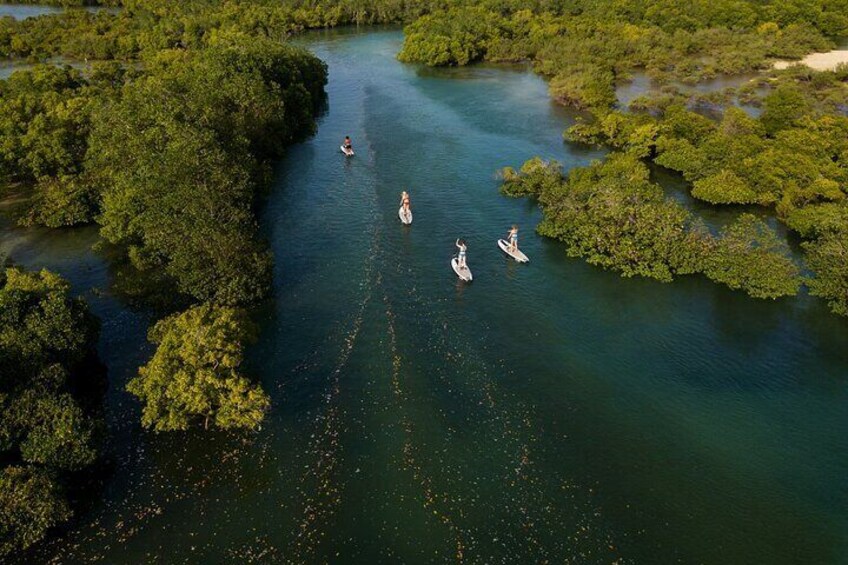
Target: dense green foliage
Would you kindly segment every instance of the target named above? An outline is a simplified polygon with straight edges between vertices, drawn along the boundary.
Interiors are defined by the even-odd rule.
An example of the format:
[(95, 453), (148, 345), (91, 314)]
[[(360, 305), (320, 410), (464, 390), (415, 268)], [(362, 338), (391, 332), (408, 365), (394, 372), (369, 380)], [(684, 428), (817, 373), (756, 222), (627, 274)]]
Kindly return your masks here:
[[(807, 113), (797, 117), (786, 117), (783, 96), (776, 90), (777, 100), (771, 94), (765, 98), (765, 110), (760, 119), (752, 118), (740, 109), (731, 107), (725, 111), (721, 120), (716, 123), (679, 105), (668, 106), (659, 116), (613, 112), (601, 114), (590, 123), (580, 123), (568, 131), (569, 139), (591, 143), (603, 143), (645, 157), (653, 157), (657, 164), (679, 172), (693, 184), (693, 196), (714, 204), (778, 204), (777, 209), (785, 223), (803, 235), (809, 235), (811, 227), (794, 221), (793, 213), (808, 205), (841, 201), (846, 194), (840, 189), (848, 179), (848, 117)], [(769, 114), (773, 101), (780, 109)]]
[(0, 18), (0, 56), (39, 59), (60, 56), (81, 60), (88, 59), (98, 59), (127, 58), (138, 52), (139, 47), (129, 30), (128, 20), (119, 15), (105, 11), (94, 13), (83, 10), (69, 10), (61, 13), (17, 20), (10, 18)]
[(34, 185), (34, 200), (25, 221), (54, 227), (90, 222), (98, 210), (99, 200), (98, 187), (84, 163), (87, 153), (93, 115), (99, 107), (118, 96), (120, 86), (131, 73), (115, 63), (96, 64), (85, 76), (79, 71), (68, 67), (41, 65), (29, 71), (14, 73), (7, 81), (0, 81), (0, 181), (29, 183)]
[(551, 93), (563, 102), (581, 107), (608, 108), (615, 103), (614, 84), (637, 68), (647, 70), (649, 76), (660, 83), (674, 79), (690, 82), (724, 73), (736, 73), (765, 68), (773, 58), (798, 58), (813, 50), (824, 50), (833, 44), (826, 38), (848, 32), (848, 4), (843, 0), (812, 0), (800, 3), (729, 0), (682, 5), (671, 1), (599, 0), (561, 4), (537, 2), (488, 2), (484, 0), (436, 11), (411, 23), (406, 30), (406, 39), (400, 55), (401, 60), (421, 62), (430, 65), (462, 65), (479, 60), (531, 60), (536, 70), (551, 79)]
[(454, 8), (442, 13), (427, 15), (419, 19), (407, 28), (404, 48), (399, 55), (400, 60), (412, 62), (420, 61), (432, 66), (447, 65), (463, 65), (482, 59), (487, 52), (491, 43), (503, 30), (497, 29), (501, 19), (494, 13), (480, 7), (468, 7), (464, 8)]
[(777, 237), (776, 233), (761, 220), (750, 214), (743, 214), (733, 223), (722, 230), (720, 236), (707, 254), (704, 266), (704, 274), (713, 281), (725, 284), (732, 289), (743, 289), (750, 295), (757, 298), (772, 298), (796, 294), (800, 286), (799, 269), (789, 257), (788, 245)]
[(70, 509), (62, 493), (64, 478), (93, 464), (98, 456), (98, 430), (101, 425), (95, 409), (97, 399), (84, 392), (97, 389), (99, 378), (94, 350), (99, 327), (82, 301), (68, 298), (68, 283), (50, 272), (30, 273), (8, 268), (2, 276), (0, 291), (0, 558), (14, 550), (24, 548), (41, 539), (49, 528), (62, 522), (70, 516)]
[[(691, 245), (698, 242), (690, 237), (689, 215), (681, 206), (665, 198), (660, 187), (649, 181), (647, 168), (631, 155), (615, 155), (603, 162), (597, 162), (586, 168), (573, 169), (565, 182), (554, 183), (545, 182), (539, 197), (545, 211), (545, 218), (538, 228), (539, 233), (565, 242), (568, 255), (586, 257), (590, 263), (620, 271), (625, 276), (641, 275), (669, 282), (679, 270), (690, 271), (689, 258), (692, 253)], [(528, 175), (529, 179), (545, 173), (539, 172)]]
[(283, 41), (291, 34), (305, 29), (332, 27), (347, 24), (367, 24), (408, 22), (444, 4), (441, 0), (425, 0), (413, 2), (400, 2), (393, 0), (227, 0), (123, 0), (120, 12), (102, 11), (95, 13), (79, 10), (20, 20), (0, 18), (0, 57), (44, 58), (61, 56), (77, 60), (132, 59), (145, 59), (164, 49), (201, 49), (219, 35), (243, 34)]
[[(806, 240), (802, 246), (813, 275), (807, 281), (811, 294), (826, 298), (835, 313), (848, 314), (848, 264), (844, 261), (843, 246), (848, 229), (848, 117), (838, 111), (848, 102), (845, 85), (848, 75), (844, 69), (821, 72), (797, 69), (776, 72), (769, 91), (762, 100), (763, 112), (759, 118), (753, 118), (738, 108), (730, 107), (715, 121), (685, 107), (680, 100), (656, 106), (649, 112), (630, 113), (615, 111), (596, 112), (592, 120), (571, 127), (565, 136), (571, 140), (594, 144), (603, 144), (639, 157), (652, 159), (659, 165), (678, 172), (692, 184), (691, 196), (713, 204), (754, 204), (768, 207), (789, 228)], [(725, 276), (711, 276), (734, 286)], [(740, 261), (738, 271), (745, 269), (745, 263)]]
[(321, 98), (327, 71), (318, 60), (300, 50), (266, 40), (237, 36), (221, 38), (205, 49), (194, 51), (166, 51), (147, 62), (147, 72), (128, 71), (118, 64), (100, 64), (84, 75), (75, 69), (44, 66), (16, 74), (0, 86), (0, 105), (5, 111), (0, 119), (0, 172), (7, 181), (35, 183), (34, 201), (26, 221), (52, 226), (79, 224), (97, 218), (107, 239), (126, 248), (133, 266), (141, 271), (159, 270), (171, 278), (182, 293), (197, 299), (232, 303), (247, 302), (261, 297), (267, 286), (270, 258), (257, 240), (253, 211), (259, 187), (266, 176), (268, 160), (278, 156), (286, 144), (312, 130), (314, 113)]
[(834, 312), (848, 317), (848, 229), (843, 227), (839, 230), (834, 230), (826, 233), (814, 240), (804, 243), (804, 247), (807, 252), (807, 264), (814, 274), (807, 282), (811, 294), (825, 298)]
[(509, 168), (502, 172), (505, 193), (518, 196), (531, 194), (537, 196), (544, 212), (544, 219), (537, 229), (540, 234), (563, 241), (570, 256), (586, 258), (589, 263), (618, 271), (624, 276), (640, 275), (668, 283), (677, 275), (702, 273), (712, 280), (760, 298), (774, 298), (796, 294), (800, 285), (799, 269), (789, 257), (787, 247), (766, 224), (750, 215), (743, 215), (716, 238), (681, 205), (665, 197), (661, 188), (650, 180), (648, 168), (634, 154), (614, 153), (605, 160), (595, 162), (588, 167), (571, 169), (566, 179), (561, 176), (559, 165), (534, 159), (524, 165), (519, 174)]
[(6, 466), (0, 473), (0, 557), (8, 555), (21, 548), (25, 549), (43, 538), (49, 529), (67, 520), (71, 515), (71, 511), (58, 486), (49, 473), (41, 469), (30, 467)]
[[(256, 236), (255, 207), (270, 164), (292, 140), (312, 132), (315, 114), (323, 100), (326, 69), (316, 57), (278, 41), (298, 26), (291, 17), (265, 21), (265, 17), (284, 14), (257, 2), (240, 4), (195, 1), (175, 5), (154, 0), (129, 1), (120, 13), (76, 11), (17, 21), (1, 20), (8, 32), (0, 31), (0, 47), (7, 40), (7, 54), (102, 59), (123, 59), (127, 62), (93, 62), (81, 70), (44, 66), (16, 73), (0, 87), (0, 182), (32, 185), (32, 206), (24, 222), (55, 227), (98, 221), (107, 240), (126, 250), (128, 262), (145, 283), (133, 287), (141, 293), (154, 286), (169, 286), (190, 299), (233, 304), (254, 301), (266, 292), (271, 258)], [(67, 41), (83, 41), (90, 34), (95, 43), (69, 45)]]
[(125, 85), (119, 101), (104, 108), (94, 124), (88, 166), (104, 188), (101, 222), (103, 235), (111, 242), (127, 246), (133, 265), (140, 270), (162, 269), (177, 282), (180, 291), (197, 299), (233, 304), (261, 298), (267, 287), (270, 258), (256, 240), (256, 224), (252, 210), (268, 159), (278, 156), (284, 146), (313, 128), (313, 113), (326, 77), (323, 65), (305, 52), (265, 40), (227, 39), (196, 53), (171, 53), (155, 61), (156, 71)]
[(258, 427), (269, 405), (268, 398), (259, 386), (251, 383), (241, 374), (240, 369), (244, 354), (244, 345), (251, 337), (253, 329), (241, 312), (233, 309), (204, 304), (158, 322), (150, 332), (149, 340), (159, 346), (153, 358), (128, 385), (128, 390), (144, 402), (142, 424), (158, 431), (185, 430), (195, 421), (202, 420), (207, 428), (210, 423), (222, 429)]
[(19, 4), (26, 4), (65, 7), (101, 6), (120, 6), (122, 0), (16, 0), (8, 3)]

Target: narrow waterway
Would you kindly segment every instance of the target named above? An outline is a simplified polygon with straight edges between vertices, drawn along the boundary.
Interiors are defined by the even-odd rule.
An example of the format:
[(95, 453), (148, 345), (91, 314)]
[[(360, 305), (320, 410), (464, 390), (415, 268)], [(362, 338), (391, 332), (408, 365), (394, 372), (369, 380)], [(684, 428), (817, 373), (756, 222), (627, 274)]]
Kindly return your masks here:
[[(2, 246), (21, 264), (54, 267), (88, 295), (105, 325), (100, 351), (110, 367), (109, 416), (112, 472), (101, 496), (65, 536), (39, 549), (37, 558), (59, 562), (212, 562), (725, 563), (844, 563), (848, 550), (848, 324), (808, 298), (772, 302), (756, 301), (695, 277), (666, 285), (638, 279), (627, 280), (566, 257), (561, 246), (533, 234), (540, 215), (532, 202), (501, 197), (494, 171), (536, 155), (560, 160), (568, 169), (599, 155), (562, 143), (562, 131), (573, 117), (550, 102), (544, 82), (523, 68), (486, 67), (431, 71), (395, 61), (402, 37), (399, 31), (345, 32), (312, 35), (305, 44), (330, 65), (329, 104), (315, 136), (292, 148), (282, 164), (261, 221), (277, 262), (273, 298), (258, 311), (262, 339), (251, 351), (249, 367), (273, 397), (273, 409), (259, 434), (240, 436), (197, 433), (157, 435), (137, 429), (138, 408), (121, 388), (149, 350), (143, 339), (148, 314), (133, 312), (111, 295), (88, 291), (108, 286), (107, 258), (89, 250), (94, 232), (52, 233), (6, 229)], [(532, 259), (526, 266), (510, 262), (494, 244), (513, 222), (521, 225), (521, 247)], [(459, 284), (449, 265), (457, 236), (467, 239), (474, 283)], [(405, 187), (413, 197), (414, 225), (405, 228), (397, 218), (399, 194)], [(338, 148), (344, 135), (351, 134), (358, 155), (345, 160)]]

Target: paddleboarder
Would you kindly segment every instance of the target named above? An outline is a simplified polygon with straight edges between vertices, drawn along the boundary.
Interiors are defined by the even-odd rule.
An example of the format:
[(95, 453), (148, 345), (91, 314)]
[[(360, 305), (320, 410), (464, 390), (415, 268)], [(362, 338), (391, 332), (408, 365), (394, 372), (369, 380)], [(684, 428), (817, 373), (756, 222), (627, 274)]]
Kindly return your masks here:
[(509, 243), (510, 251), (514, 252), (518, 250), (518, 233), (519, 229), (517, 225), (513, 224), (511, 228), (508, 232), (508, 237), (507, 239)]

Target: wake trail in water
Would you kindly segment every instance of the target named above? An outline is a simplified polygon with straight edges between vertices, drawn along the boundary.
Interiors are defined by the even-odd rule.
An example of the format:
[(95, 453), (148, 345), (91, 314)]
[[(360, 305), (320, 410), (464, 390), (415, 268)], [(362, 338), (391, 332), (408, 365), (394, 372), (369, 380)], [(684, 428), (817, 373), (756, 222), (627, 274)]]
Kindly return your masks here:
[[(446, 338), (435, 346), (441, 353), (445, 365), (437, 371), (444, 388), (454, 391), (458, 384), (451, 381), (445, 367), (457, 369), (455, 373), (473, 377), (464, 383), (469, 394), (477, 397), (476, 404), (484, 409), (485, 413), (477, 418), (478, 423), (486, 422), (498, 429), (489, 431), (488, 436), (505, 439), (509, 446), (499, 448), (515, 465), (508, 465), (509, 471), (504, 473), (503, 482), (520, 493), (510, 501), (506, 510), (511, 514), (518, 515), (517, 521), (531, 553), (537, 561), (544, 561), (548, 553), (534, 533), (534, 527), (539, 521), (530, 511), (528, 490), (532, 466), (530, 444), (536, 439), (528, 431), (532, 429), (529, 413), (523, 412), (518, 415), (524, 424), (518, 429), (513, 423), (516, 417), (497, 400), (499, 393), (490, 376), (491, 372), (478, 358), (474, 361), (480, 365), (474, 368), (457, 349), (449, 347), (451, 343), (456, 344), (457, 336), (452, 334), (450, 341)], [(437, 488), (435, 480), (421, 462), (424, 458), (414, 436), (414, 427), (406, 406), (411, 400), (401, 381), (404, 360), (399, 350), (396, 326), (396, 318), (388, 292), (384, 292), (384, 299), (392, 360), (391, 382), (394, 395), (401, 405), (401, 425), (406, 437), (403, 450), (403, 465), (420, 487), (424, 507), (433, 512), (450, 531), (456, 551), (456, 561), (463, 561), (468, 554), (469, 544), (474, 544), (475, 535), (461, 526), (455, 517), (462, 517), (464, 513), (462, 505), (448, 490)], [(436, 318), (435, 325), (442, 327), (446, 336), (450, 326), (448, 318), (439, 315), (437, 305), (424, 299), (414, 288), (410, 293), (411, 302), (415, 304), (417, 311), (426, 312)], [(469, 342), (464, 340), (460, 345), (466, 351), (473, 351)], [(462, 473), (454, 472), (455, 477), (444, 482), (459, 482)], [(447, 467), (441, 465), (440, 470), (444, 473)]]
[(365, 313), (373, 295), (374, 259), (378, 248), (379, 230), (375, 228), (372, 233), (371, 242), (366, 257), (361, 287), (363, 295), (356, 308), (342, 342), (340, 353), (331, 372), (318, 414), (313, 423), (315, 431), (311, 434), (306, 454), (311, 461), (300, 478), (298, 490), (302, 498), (302, 515), (294, 537), (292, 551), (293, 561), (298, 563), (314, 561), (324, 536), (323, 527), (336, 512), (342, 501), (341, 489), (337, 474), (342, 447), (340, 439), (343, 410), (341, 399), (341, 379), (362, 330)]
[[(401, 428), (404, 432), (404, 438), (402, 464), (404, 470), (410, 472), (414, 481), (421, 489), (424, 502), (424, 508), (433, 512), (440, 522), (446, 526), (452, 537), (457, 562), (463, 561), (465, 554), (465, 545), (462, 532), (451, 515), (453, 504), (446, 493), (440, 496), (435, 490), (432, 477), (427, 474), (426, 470), (419, 462), (419, 456), (414, 439), (412, 420), (407, 410), (402, 410), (400, 420)], [(403, 409), (410, 398), (401, 381), (402, 359), (399, 351), (395, 326), (396, 321), (388, 293), (384, 293), (383, 297), (385, 306), (390, 351), (392, 359), (392, 371), (390, 381), (393, 394)]]
[[(511, 373), (501, 360), (499, 367), (493, 367), (483, 359), (482, 351), (488, 349), (485, 338), (468, 339), (456, 326), (458, 322), (435, 301), (426, 299), (416, 288), (411, 288), (407, 301), (417, 313), (426, 312), (427, 316), (415, 316), (413, 321), (427, 333), (426, 346), (429, 353), (441, 357), (442, 362), (435, 370), (442, 391), (459, 398), (461, 405), (479, 407), (467, 412), (467, 425), (476, 429), (471, 446), (463, 445), (462, 434), (449, 425), (444, 440), (444, 458), (452, 446), (463, 451), (454, 465), (442, 458), (435, 467), (416, 440), (415, 426), (409, 408), (415, 400), (405, 386), (401, 375), (413, 373), (403, 367), (409, 363), (402, 353), (397, 330), (398, 321), (387, 290), (383, 293), (392, 359), (391, 387), (400, 407), (401, 426), (404, 431), (403, 464), (421, 490), (422, 503), (449, 529), (458, 562), (496, 559), (492, 546), (498, 546), (499, 557), (544, 563), (560, 559), (579, 560), (614, 546), (606, 536), (590, 541), (585, 538), (597, 535), (598, 510), (572, 500), (576, 506), (570, 509), (560, 508), (563, 488), (573, 488), (573, 482), (546, 475), (534, 465), (533, 446), (541, 442), (536, 430), (542, 429), (531, 409), (499, 387), (494, 375)], [(492, 469), (471, 482), (464, 468), (477, 460), (488, 461)], [(470, 516), (473, 512), (502, 517), (496, 525), (475, 526)], [(478, 481), (494, 482), (498, 493), (495, 501), (488, 500)], [(575, 534), (549, 535), (563, 529), (568, 523), (575, 524)], [(462, 497), (452, 492), (470, 487), (473, 494)], [(403, 266), (397, 263), (398, 273), (408, 278), (412, 272), (401, 273)]]
[(334, 483), (340, 447), (339, 436), (341, 377), (360, 332), (364, 313), (371, 296), (370, 291), (359, 305), (358, 311), (345, 338), (336, 366), (332, 372), (319, 414), (314, 421), (316, 430), (312, 435), (307, 453), (315, 459), (313, 465), (306, 470), (301, 478), (301, 486), (299, 490), (304, 499), (302, 515), (295, 541), (296, 554), (303, 557), (313, 554), (317, 548), (320, 535), (319, 525), (328, 519), (340, 502), (340, 488)]

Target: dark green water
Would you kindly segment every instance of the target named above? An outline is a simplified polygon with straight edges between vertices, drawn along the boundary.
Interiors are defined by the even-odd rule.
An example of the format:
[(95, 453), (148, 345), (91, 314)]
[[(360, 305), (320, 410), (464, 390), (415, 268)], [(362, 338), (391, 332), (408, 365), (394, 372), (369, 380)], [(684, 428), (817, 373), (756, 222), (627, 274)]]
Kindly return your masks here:
[[(561, 133), (571, 117), (549, 103), (544, 82), (524, 70), (484, 67), (436, 72), (396, 63), (400, 32), (315, 35), (308, 45), (330, 65), (329, 106), (316, 136), (289, 151), (263, 215), (264, 230), (276, 255), (275, 296), (257, 313), (263, 333), (248, 362), (273, 398), (273, 409), (261, 433), (242, 437), (200, 433), (155, 435), (137, 429), (138, 407), (121, 388), (149, 352), (143, 338), (148, 319), (109, 295), (87, 292), (108, 285), (107, 259), (89, 250), (95, 231), (51, 232), (6, 230), (2, 245), (22, 264), (53, 267), (70, 278), (104, 320), (101, 354), (110, 367), (109, 412), (112, 472), (102, 494), (63, 537), (36, 552), (38, 561), (121, 563), (315, 562), (624, 563), (848, 563), (848, 324), (809, 298), (761, 303), (694, 277), (669, 285), (620, 278), (565, 257), (561, 247), (532, 233), (540, 215), (530, 202), (500, 197), (494, 170), (539, 154), (575, 167), (594, 156), (561, 143)], [(527, 266), (508, 262), (494, 243), (514, 221), (522, 226), (521, 246), (532, 260)], [(474, 283), (459, 284), (449, 266), (455, 237), (466, 237)], [(404, 228), (396, 217), (400, 190), (405, 187), (411, 192), (415, 224)], [(358, 156), (345, 161), (338, 148), (345, 133), (353, 137)]]

